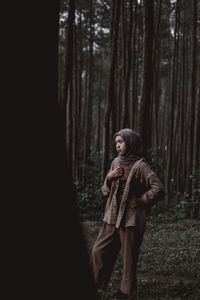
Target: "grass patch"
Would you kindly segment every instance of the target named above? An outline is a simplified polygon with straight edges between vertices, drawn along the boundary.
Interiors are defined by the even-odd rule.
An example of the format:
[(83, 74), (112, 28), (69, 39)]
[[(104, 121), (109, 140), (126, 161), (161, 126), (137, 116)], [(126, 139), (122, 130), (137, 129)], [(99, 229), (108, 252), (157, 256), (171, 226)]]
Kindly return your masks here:
[[(200, 220), (179, 220), (167, 218), (165, 215), (160, 214), (157, 216), (152, 216), (148, 217), (146, 230), (141, 248), (138, 266), (138, 291), (141, 300), (155, 300), (159, 299), (172, 300), (178, 300), (182, 299), (193, 300), (200, 300)], [(102, 223), (93, 221), (84, 221), (83, 226), (89, 253), (91, 253), (92, 247), (97, 237), (100, 227)], [(113, 292), (117, 290), (120, 282), (122, 262), (120, 255), (115, 265), (108, 289), (106, 299), (110, 299)]]

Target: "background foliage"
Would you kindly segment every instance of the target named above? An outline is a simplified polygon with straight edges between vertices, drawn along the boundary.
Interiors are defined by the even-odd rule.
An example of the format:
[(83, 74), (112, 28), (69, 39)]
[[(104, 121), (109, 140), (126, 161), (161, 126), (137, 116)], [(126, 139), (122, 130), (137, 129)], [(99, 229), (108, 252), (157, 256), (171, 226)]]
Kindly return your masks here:
[(114, 155), (113, 146), (113, 134), (122, 127), (130, 127), (139, 132), (143, 139), (145, 154), (165, 186), (166, 196), (163, 205), (169, 208), (174, 208), (181, 217), (199, 217), (200, 126), (200, 3), (196, 0), (189, 1), (185, 0), (140, 0), (106, 0), (102, 1), (94, 0), (83, 1), (63, 0), (60, 6), (59, 49), (59, 103), (69, 120), (66, 126), (66, 141), (68, 145), (67, 154), (72, 164), (71, 173), (74, 179), (81, 211), (85, 217), (97, 216), (101, 215), (97, 210), (102, 208), (102, 201), (98, 202), (100, 197), (98, 192)]

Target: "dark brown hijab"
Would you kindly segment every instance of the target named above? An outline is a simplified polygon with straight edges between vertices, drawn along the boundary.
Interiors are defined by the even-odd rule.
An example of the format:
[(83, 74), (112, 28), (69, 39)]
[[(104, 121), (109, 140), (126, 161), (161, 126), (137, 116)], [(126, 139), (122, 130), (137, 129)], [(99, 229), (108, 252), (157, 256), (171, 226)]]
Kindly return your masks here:
[(117, 132), (114, 136), (115, 139), (117, 135), (118, 136), (121, 136), (123, 139), (125, 143), (127, 150), (127, 154), (125, 155), (119, 155), (119, 161), (123, 164), (127, 165), (131, 163), (135, 163), (138, 160), (144, 157), (142, 147), (142, 143), (140, 135), (131, 129), (129, 128), (124, 128)]

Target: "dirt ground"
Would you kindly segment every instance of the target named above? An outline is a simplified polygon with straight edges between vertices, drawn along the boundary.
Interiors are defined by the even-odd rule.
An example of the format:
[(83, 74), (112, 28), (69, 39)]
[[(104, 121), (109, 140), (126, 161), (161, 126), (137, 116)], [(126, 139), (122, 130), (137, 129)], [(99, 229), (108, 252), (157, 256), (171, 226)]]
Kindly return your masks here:
[[(138, 292), (140, 300), (196, 300), (200, 300), (200, 220), (192, 220), (188, 219), (179, 221), (173, 221), (163, 217), (161, 214), (155, 217), (148, 217), (146, 230), (141, 249), (137, 272), (138, 276)], [(89, 254), (96, 238), (102, 222), (88, 221), (84, 221), (83, 226)], [(117, 290), (120, 282), (122, 261), (120, 255), (117, 261), (106, 293), (102, 299), (112, 300), (112, 293)]]

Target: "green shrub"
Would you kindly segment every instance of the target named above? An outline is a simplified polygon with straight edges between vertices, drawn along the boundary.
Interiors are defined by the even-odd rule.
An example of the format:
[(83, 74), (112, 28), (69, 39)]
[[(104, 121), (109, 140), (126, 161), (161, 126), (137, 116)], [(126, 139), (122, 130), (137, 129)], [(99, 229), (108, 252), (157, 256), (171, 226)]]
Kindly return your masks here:
[(82, 184), (76, 179), (77, 180), (73, 183), (75, 184), (75, 189), (77, 197), (77, 201), (80, 217), (83, 220), (98, 220), (101, 216), (103, 207), (103, 203), (101, 200), (100, 189), (98, 188), (100, 187), (95, 184), (88, 184), (84, 185)]
[(87, 160), (87, 164), (85, 166), (87, 178), (74, 178), (74, 185), (77, 198), (77, 201), (80, 217), (83, 220), (98, 220), (101, 218), (104, 204), (102, 198), (100, 189), (101, 185), (101, 174), (102, 152), (92, 151), (91, 152)]
[(190, 176), (190, 178), (192, 181), (192, 191), (191, 195), (185, 193), (180, 196), (180, 200), (176, 207), (177, 209), (177, 214), (180, 219), (189, 218), (196, 218), (200, 217), (199, 213), (200, 207), (200, 169), (198, 170), (196, 170), (194, 174)]

